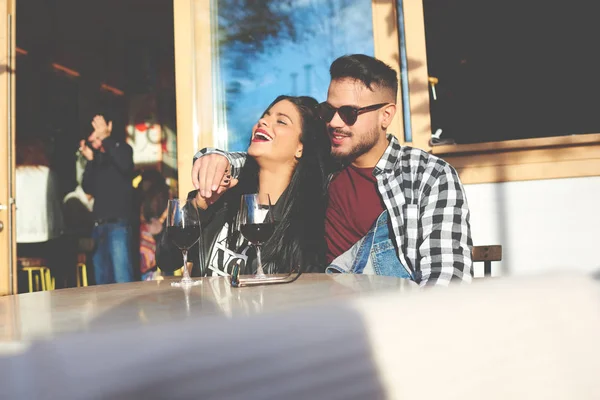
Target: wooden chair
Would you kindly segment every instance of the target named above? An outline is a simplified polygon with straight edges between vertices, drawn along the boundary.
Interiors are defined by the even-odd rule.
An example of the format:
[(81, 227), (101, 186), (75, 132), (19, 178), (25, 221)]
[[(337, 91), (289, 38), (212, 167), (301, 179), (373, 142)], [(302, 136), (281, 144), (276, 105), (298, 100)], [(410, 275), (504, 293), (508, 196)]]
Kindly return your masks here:
[(501, 261), (502, 257), (502, 245), (491, 245), (487, 246), (473, 246), (472, 253), (472, 262), (484, 262), (484, 277), (491, 277), (491, 263), (495, 261)]

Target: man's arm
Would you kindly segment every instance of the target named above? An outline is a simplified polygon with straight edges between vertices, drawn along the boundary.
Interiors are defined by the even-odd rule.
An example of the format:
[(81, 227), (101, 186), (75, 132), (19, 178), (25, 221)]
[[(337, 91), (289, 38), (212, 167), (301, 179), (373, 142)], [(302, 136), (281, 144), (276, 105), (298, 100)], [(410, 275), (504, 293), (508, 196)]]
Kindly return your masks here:
[(93, 193), (93, 189), (95, 180), (95, 161), (89, 159), (85, 167), (82, 179), (82, 185), (81, 183), (82, 188), (86, 194), (89, 194), (95, 197), (95, 193)]
[(455, 170), (451, 166), (447, 165), (437, 178), (432, 178), (430, 191), (422, 196), (420, 206), (420, 223), (422, 230), (422, 241), (419, 247), (421, 277), (420, 286), (447, 285), (456, 281), (471, 282), (473, 273), (471, 252), (472, 246), (469, 219), (469, 211), (464, 189)]
[(246, 153), (233, 152), (229, 153), (213, 148), (206, 148), (201, 150), (195, 155), (192, 170), (192, 181), (200, 196), (209, 200), (214, 192), (219, 195), (227, 190), (227, 186), (231, 181), (236, 180), (246, 160)]

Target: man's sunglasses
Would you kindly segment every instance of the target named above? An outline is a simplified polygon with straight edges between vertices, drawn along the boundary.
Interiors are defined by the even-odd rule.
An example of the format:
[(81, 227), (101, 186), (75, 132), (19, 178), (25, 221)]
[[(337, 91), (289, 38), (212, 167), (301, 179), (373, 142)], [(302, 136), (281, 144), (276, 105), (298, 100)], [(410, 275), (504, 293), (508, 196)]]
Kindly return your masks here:
[(390, 103), (381, 103), (359, 108), (345, 105), (336, 109), (326, 102), (322, 102), (317, 107), (317, 113), (322, 120), (327, 123), (331, 121), (337, 112), (344, 123), (348, 126), (352, 126), (356, 121), (359, 115), (361, 114), (379, 109), (384, 106)]

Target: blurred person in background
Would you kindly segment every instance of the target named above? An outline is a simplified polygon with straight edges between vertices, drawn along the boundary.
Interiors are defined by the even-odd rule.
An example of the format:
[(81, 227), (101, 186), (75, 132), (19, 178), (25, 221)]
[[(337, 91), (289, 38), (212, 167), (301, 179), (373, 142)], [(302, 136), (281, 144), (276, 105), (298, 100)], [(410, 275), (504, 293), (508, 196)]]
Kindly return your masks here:
[[(65, 229), (64, 235), (68, 253), (67, 256), (70, 260), (67, 265), (75, 265), (76, 261), (91, 265), (87, 260), (91, 255), (93, 248), (93, 242), (91, 238), (94, 221), (92, 212), (93, 210), (94, 198), (90, 195), (85, 193), (81, 185), (83, 174), (87, 161), (82, 154), (78, 151), (76, 163), (76, 177), (77, 185), (74, 190), (65, 195), (63, 199), (63, 213)], [(75, 280), (70, 278), (69, 286), (75, 286)], [(88, 275), (88, 281), (93, 282), (93, 278)], [(73, 273), (68, 277), (73, 278)]]
[[(139, 264), (141, 280), (152, 280), (158, 275), (156, 261), (156, 241), (158, 237), (163, 230), (164, 222), (166, 218), (167, 202), (170, 197), (170, 190), (163, 175), (159, 171), (153, 170), (149, 170), (142, 173), (140, 182), (137, 189), (137, 201), (139, 205), (140, 213), (139, 240), (139, 253), (140, 255)], [(161, 271), (162, 275), (170, 275), (170, 272)]]
[(80, 140), (80, 152), (88, 161), (83, 176), (82, 189), (94, 198), (93, 216), (94, 222), (92, 233), (95, 248), (92, 256), (96, 284), (120, 283), (133, 281), (132, 247), (133, 190), (132, 181), (134, 168), (132, 148), (119, 136), (125, 133), (124, 127), (120, 126), (113, 132), (113, 122), (111, 118), (106, 118), (102, 115), (96, 115), (92, 121), (93, 131), (86, 140)]
[(60, 239), (64, 227), (61, 206), (61, 198), (58, 187), (59, 183), (57, 176), (50, 168), (48, 158), (42, 141), (38, 139), (29, 139), (17, 143), (16, 194), (17, 253), (18, 257), (42, 258), (46, 260), (51, 271), (54, 276), (57, 288), (65, 287), (65, 273), (66, 267), (63, 263), (62, 254), (63, 245)]

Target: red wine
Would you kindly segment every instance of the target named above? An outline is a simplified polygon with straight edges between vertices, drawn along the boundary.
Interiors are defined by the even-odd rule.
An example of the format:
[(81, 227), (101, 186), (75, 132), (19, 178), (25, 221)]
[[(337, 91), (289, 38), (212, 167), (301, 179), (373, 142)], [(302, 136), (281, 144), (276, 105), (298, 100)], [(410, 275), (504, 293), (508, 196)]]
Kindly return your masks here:
[(185, 228), (177, 226), (171, 226), (167, 227), (167, 233), (168, 239), (172, 241), (180, 250), (187, 250), (194, 245), (199, 238), (200, 234), (200, 230), (198, 225), (194, 225), (190, 226), (186, 226)]
[(258, 223), (256, 224), (243, 224), (241, 227), (241, 232), (244, 237), (249, 241), (254, 244), (261, 244), (267, 241), (272, 235), (275, 229), (275, 223)]

